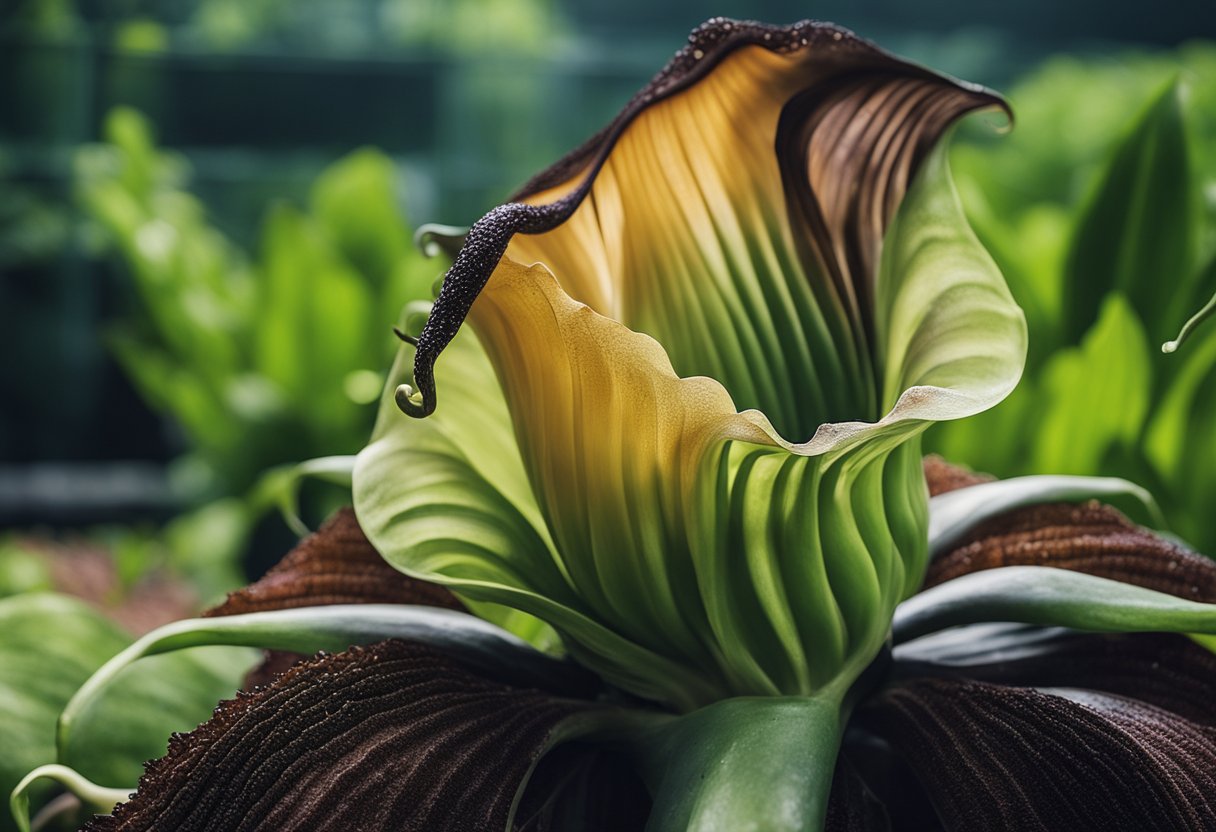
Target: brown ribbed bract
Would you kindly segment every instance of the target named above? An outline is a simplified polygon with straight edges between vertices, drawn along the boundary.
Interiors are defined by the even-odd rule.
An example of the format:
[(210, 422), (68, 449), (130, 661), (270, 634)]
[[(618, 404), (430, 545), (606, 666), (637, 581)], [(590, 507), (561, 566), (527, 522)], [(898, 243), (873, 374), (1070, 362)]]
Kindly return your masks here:
[(945, 461), (940, 455), (932, 454), (924, 457), (923, 465), (930, 496), (936, 496), (965, 487), (992, 481), (995, 478), (985, 474), (975, 473), (963, 467)]
[(891, 827), (885, 811), (879, 802), (869, 791), (862, 780), (844, 757), (838, 757), (835, 769), (824, 828), (825, 832), (888, 832)]
[(1216, 830), (1216, 730), (1134, 700), (1100, 694), (1077, 694), (1085, 704), (1034, 690), (955, 680), (921, 679), (887, 692), (867, 713), (867, 719), (903, 754), (923, 784), (948, 830), (1119, 832)]
[(166, 757), (149, 764), (133, 799), (85, 825), (85, 832), (250, 832), (254, 830), (315, 830), (319, 832), (492, 832), (505, 829), (511, 804), (532, 762), (542, 752), (553, 728), (565, 718), (589, 706), (532, 690), (515, 689), (481, 679), (432, 649), (414, 643), (392, 640), (302, 662), (267, 687), (220, 704), (211, 720), (189, 734), (172, 737)]
[(352, 509), (345, 507), (336, 513), (315, 533), (305, 538), (262, 578), (249, 586), (230, 594), (224, 602), (208, 611), (206, 616), (221, 616), (309, 606), (362, 603), (391, 603), (425, 605), (464, 610), (463, 606), (447, 589), (405, 576), (390, 566), (373, 547), (361, 529)]
[(1188, 550), (1131, 523), (1118, 510), (1093, 502), (1080, 505), (1054, 503), (1017, 509), (979, 525), (960, 545), (931, 563), (925, 581), (925, 588), (974, 572), (998, 567), (1032, 565), (1068, 569), (1133, 584), (1192, 600), (1209, 603), (1216, 602), (1216, 562)]
[[(1184, 636), (1166, 633), (1102, 634), (1062, 631), (1058, 636), (1027, 651), (1001, 651), (990, 659), (916, 668), (923, 673), (1022, 686), (1089, 689), (1134, 698), (1175, 713), (1194, 722), (1216, 726), (1216, 655)], [(908, 675), (921, 675), (908, 669)]]
[(643, 832), (651, 807), (650, 797), (643, 783), (624, 755), (581, 743), (571, 743), (556, 749), (542, 759), (534, 772), (517, 811), (515, 832), (568, 832), (571, 828), (583, 832)]
[[(229, 594), (224, 602), (206, 611), (204, 617), (233, 615), (301, 607), (367, 603), (393, 603), (432, 606), (464, 611), (464, 606), (445, 588), (406, 576), (391, 567), (374, 548), (363, 532), (352, 509), (348, 507), (335, 512), (315, 533), (304, 538), (257, 582)], [(285, 651), (267, 651), (264, 660), (246, 675), (243, 686), (246, 690), (266, 684), (305, 656)]]

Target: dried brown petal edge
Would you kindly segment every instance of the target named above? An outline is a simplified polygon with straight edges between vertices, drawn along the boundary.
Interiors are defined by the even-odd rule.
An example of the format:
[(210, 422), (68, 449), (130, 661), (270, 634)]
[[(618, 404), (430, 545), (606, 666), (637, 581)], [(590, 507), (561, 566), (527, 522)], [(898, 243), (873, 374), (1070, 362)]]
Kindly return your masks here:
[(206, 612), (205, 616), (223, 616), (309, 606), (363, 603), (392, 603), (434, 606), (463, 611), (465, 607), (445, 588), (407, 577), (390, 566), (373, 547), (360, 527), (353, 510), (348, 507), (339, 510), (313, 534), (305, 538), (263, 577), (249, 586), (231, 593), (224, 602)]
[(923, 466), (930, 495), (932, 497), (962, 488), (996, 480), (990, 475), (973, 472), (968, 469), (949, 462), (937, 454), (928, 454), (923, 459)]

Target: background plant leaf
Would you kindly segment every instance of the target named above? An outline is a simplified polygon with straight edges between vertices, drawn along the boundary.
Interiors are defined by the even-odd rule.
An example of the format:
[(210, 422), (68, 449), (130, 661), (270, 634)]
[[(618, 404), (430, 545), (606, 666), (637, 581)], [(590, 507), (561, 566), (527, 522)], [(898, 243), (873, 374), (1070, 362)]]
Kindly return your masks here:
[[(32, 593), (0, 599), (0, 720), (0, 794), (7, 796), (26, 773), (41, 765), (56, 762), (55, 723), (63, 706), (82, 683), (111, 656), (129, 643), (129, 637), (94, 610), (80, 602), (50, 593)], [(14, 821), (5, 812), (0, 814), (0, 830), (15, 830)], [(36, 806), (47, 794), (46, 786), (38, 785), (31, 792)]]
[(1065, 265), (1063, 316), (1065, 338), (1074, 342), (1098, 317), (1100, 302), (1112, 291), (1122, 292), (1151, 328), (1150, 336), (1157, 344), (1177, 331), (1192, 281), (1195, 227), (1193, 183), (1179, 83), (1170, 83), (1153, 102), (1117, 150), (1078, 224)]

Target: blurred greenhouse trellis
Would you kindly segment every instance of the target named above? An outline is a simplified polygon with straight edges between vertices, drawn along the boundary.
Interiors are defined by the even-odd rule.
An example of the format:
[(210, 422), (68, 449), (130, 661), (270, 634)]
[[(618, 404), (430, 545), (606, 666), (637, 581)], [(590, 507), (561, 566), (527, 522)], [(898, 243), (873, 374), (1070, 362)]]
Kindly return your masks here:
[[(196, 233), (234, 284), (227, 310), (247, 341), (268, 328), (248, 287), (310, 244), (283, 241), (327, 221), (321, 194), (345, 173), (363, 169), (367, 188), (388, 187), (411, 221), (468, 222), (611, 115), (695, 23), (715, 13), (783, 21), (810, 16), (837, 20), (914, 58), (1002, 87), (1052, 50), (1100, 52), (1119, 40), (1170, 43), (1216, 31), (1216, 6), (1159, 8), (1150, 20), (1113, 14), (1097, 0), (1002, 7), (939, 2), (910, 6), (894, 1), (804, 3), (787, 0), (704, 2), (493, 0), (24, 0), (7, 12), (0, 33), (0, 319), (22, 358), (0, 365), (0, 525), (165, 519), (192, 501), (247, 493), (262, 466), (312, 455), (347, 452), (360, 429), (356, 418), (326, 439), (311, 441), (282, 427), (231, 435), (244, 407), (299, 408), (305, 389), (273, 405), (248, 373), (229, 391), (228, 426), (186, 400), (169, 402), (146, 339), (182, 336), (169, 317), (156, 323), (155, 305), (138, 303), (140, 235), (139, 209), (119, 204), (143, 187)], [(141, 112), (161, 146), (173, 150), (139, 187), (113, 165), (143, 141)], [(228, 431), (227, 472), (166, 477), (161, 463), (191, 448), (218, 447)], [(373, 347), (397, 314), (384, 299), (383, 321), (365, 317), (360, 365), (343, 368), (343, 391), (369, 387)], [(1070, 187), (1081, 189), (1098, 165), (1098, 148), (1089, 146), (1068, 158)], [(1151, 92), (1143, 82), (1130, 97), (1107, 85), (1100, 96), (1129, 120)], [(239, 539), (246, 530), (214, 513), (197, 517), (211, 536)], [(120, 351), (134, 387), (102, 349), (103, 336)], [(142, 403), (135, 389), (177, 419), (173, 430)], [(414, 292), (440, 268), (415, 262)], [(1007, 475), (1010, 464), (975, 453), (974, 461)], [(337, 258), (369, 280), (367, 265), (339, 250)], [(300, 262), (312, 268), (332, 254), (315, 250)], [(378, 147), (384, 156), (366, 152), (324, 169), (362, 146)], [(960, 175), (982, 181), (983, 161), (967, 168)], [(1090, 137), (1104, 153), (1117, 137)], [(143, 246), (156, 247), (155, 231), (143, 230)], [(1005, 205), (1022, 221), (1034, 209)], [(97, 149), (108, 122), (112, 147)], [(1078, 193), (1057, 195), (1072, 211)], [(412, 258), (398, 239), (395, 258)], [(199, 526), (183, 526), (178, 536), (190, 538)], [(127, 320), (127, 341), (112, 324)]]

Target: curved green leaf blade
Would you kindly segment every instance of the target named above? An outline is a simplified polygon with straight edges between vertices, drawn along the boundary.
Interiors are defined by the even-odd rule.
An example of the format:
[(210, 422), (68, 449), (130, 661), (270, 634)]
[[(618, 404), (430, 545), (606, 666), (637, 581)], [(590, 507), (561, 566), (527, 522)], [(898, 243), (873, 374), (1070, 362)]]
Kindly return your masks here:
[(1011, 510), (1035, 504), (1082, 501), (1092, 499), (1123, 503), (1126, 508), (1138, 507), (1154, 527), (1164, 526), (1159, 509), (1148, 491), (1132, 482), (1118, 478), (1057, 475), (1035, 475), (983, 483), (954, 490), (931, 498), (929, 502), (929, 542), (931, 558), (948, 552), (973, 529), (985, 521)]
[(59, 719), (57, 742), (61, 753), (74, 746), (74, 735), (95, 698), (104, 692), (128, 666), (142, 658), (192, 647), (215, 645), (246, 646), (311, 654), (320, 651), (341, 652), (351, 646), (393, 638), (412, 640), (433, 646), (493, 678), (528, 687), (549, 686), (558, 690), (586, 691), (587, 674), (569, 663), (546, 656), (504, 630), (473, 616), (445, 609), (396, 605), (359, 604), (302, 608), (174, 622), (147, 634), (105, 664), (70, 698)]
[(84, 803), (100, 812), (108, 812), (118, 803), (126, 801), (132, 789), (117, 789), (98, 786), (70, 767), (56, 764), (46, 764), (26, 774), (12, 791), (9, 804), (12, 818), (19, 832), (30, 832), (30, 787), (40, 780), (47, 779), (59, 782)]
[(896, 644), (954, 626), (984, 622), (1013, 622), (1105, 632), (1170, 632), (1216, 636), (1216, 604), (1203, 604), (1147, 589), (1078, 572), (1047, 567), (1021, 566), (984, 570), (949, 581), (910, 598), (896, 609), (892, 629)]
[(262, 658), (260, 652), (241, 647), (210, 647), (183, 653), (156, 656), (127, 669), (115, 683), (89, 702), (79, 713), (73, 733), (59, 750), (58, 761), (78, 771), (81, 775), (99, 783), (135, 784), (143, 773), (143, 762), (163, 756), (171, 733), (189, 731), (208, 718), (219, 701), (236, 695), (248, 670)]
[(270, 504), (277, 505), (285, 522), (297, 536), (304, 537), (312, 532), (300, 513), (300, 490), (304, 480), (311, 477), (329, 483), (350, 488), (352, 481), (352, 474), (356, 457), (352, 455), (336, 455), (306, 460), (296, 464), (277, 467), (265, 472), (255, 487), (249, 499), (255, 514)]
[[(49, 593), (9, 598), (0, 603), (0, 746), (0, 788), (7, 794), (21, 776), (43, 764), (64, 763), (79, 771), (81, 776), (102, 783), (136, 783), (145, 760), (161, 755), (171, 732), (191, 729), (210, 714), (218, 700), (233, 694), (255, 656), (249, 651), (224, 650), (222, 654), (166, 656), (155, 665), (126, 676), (83, 712), (71, 744), (55, 751), (55, 722), (75, 692), (110, 657), (124, 649), (132, 640), (108, 619), (75, 600)], [(38, 803), (43, 785), (30, 780), (23, 800)], [(11, 828), (0, 817), (0, 831)]]

